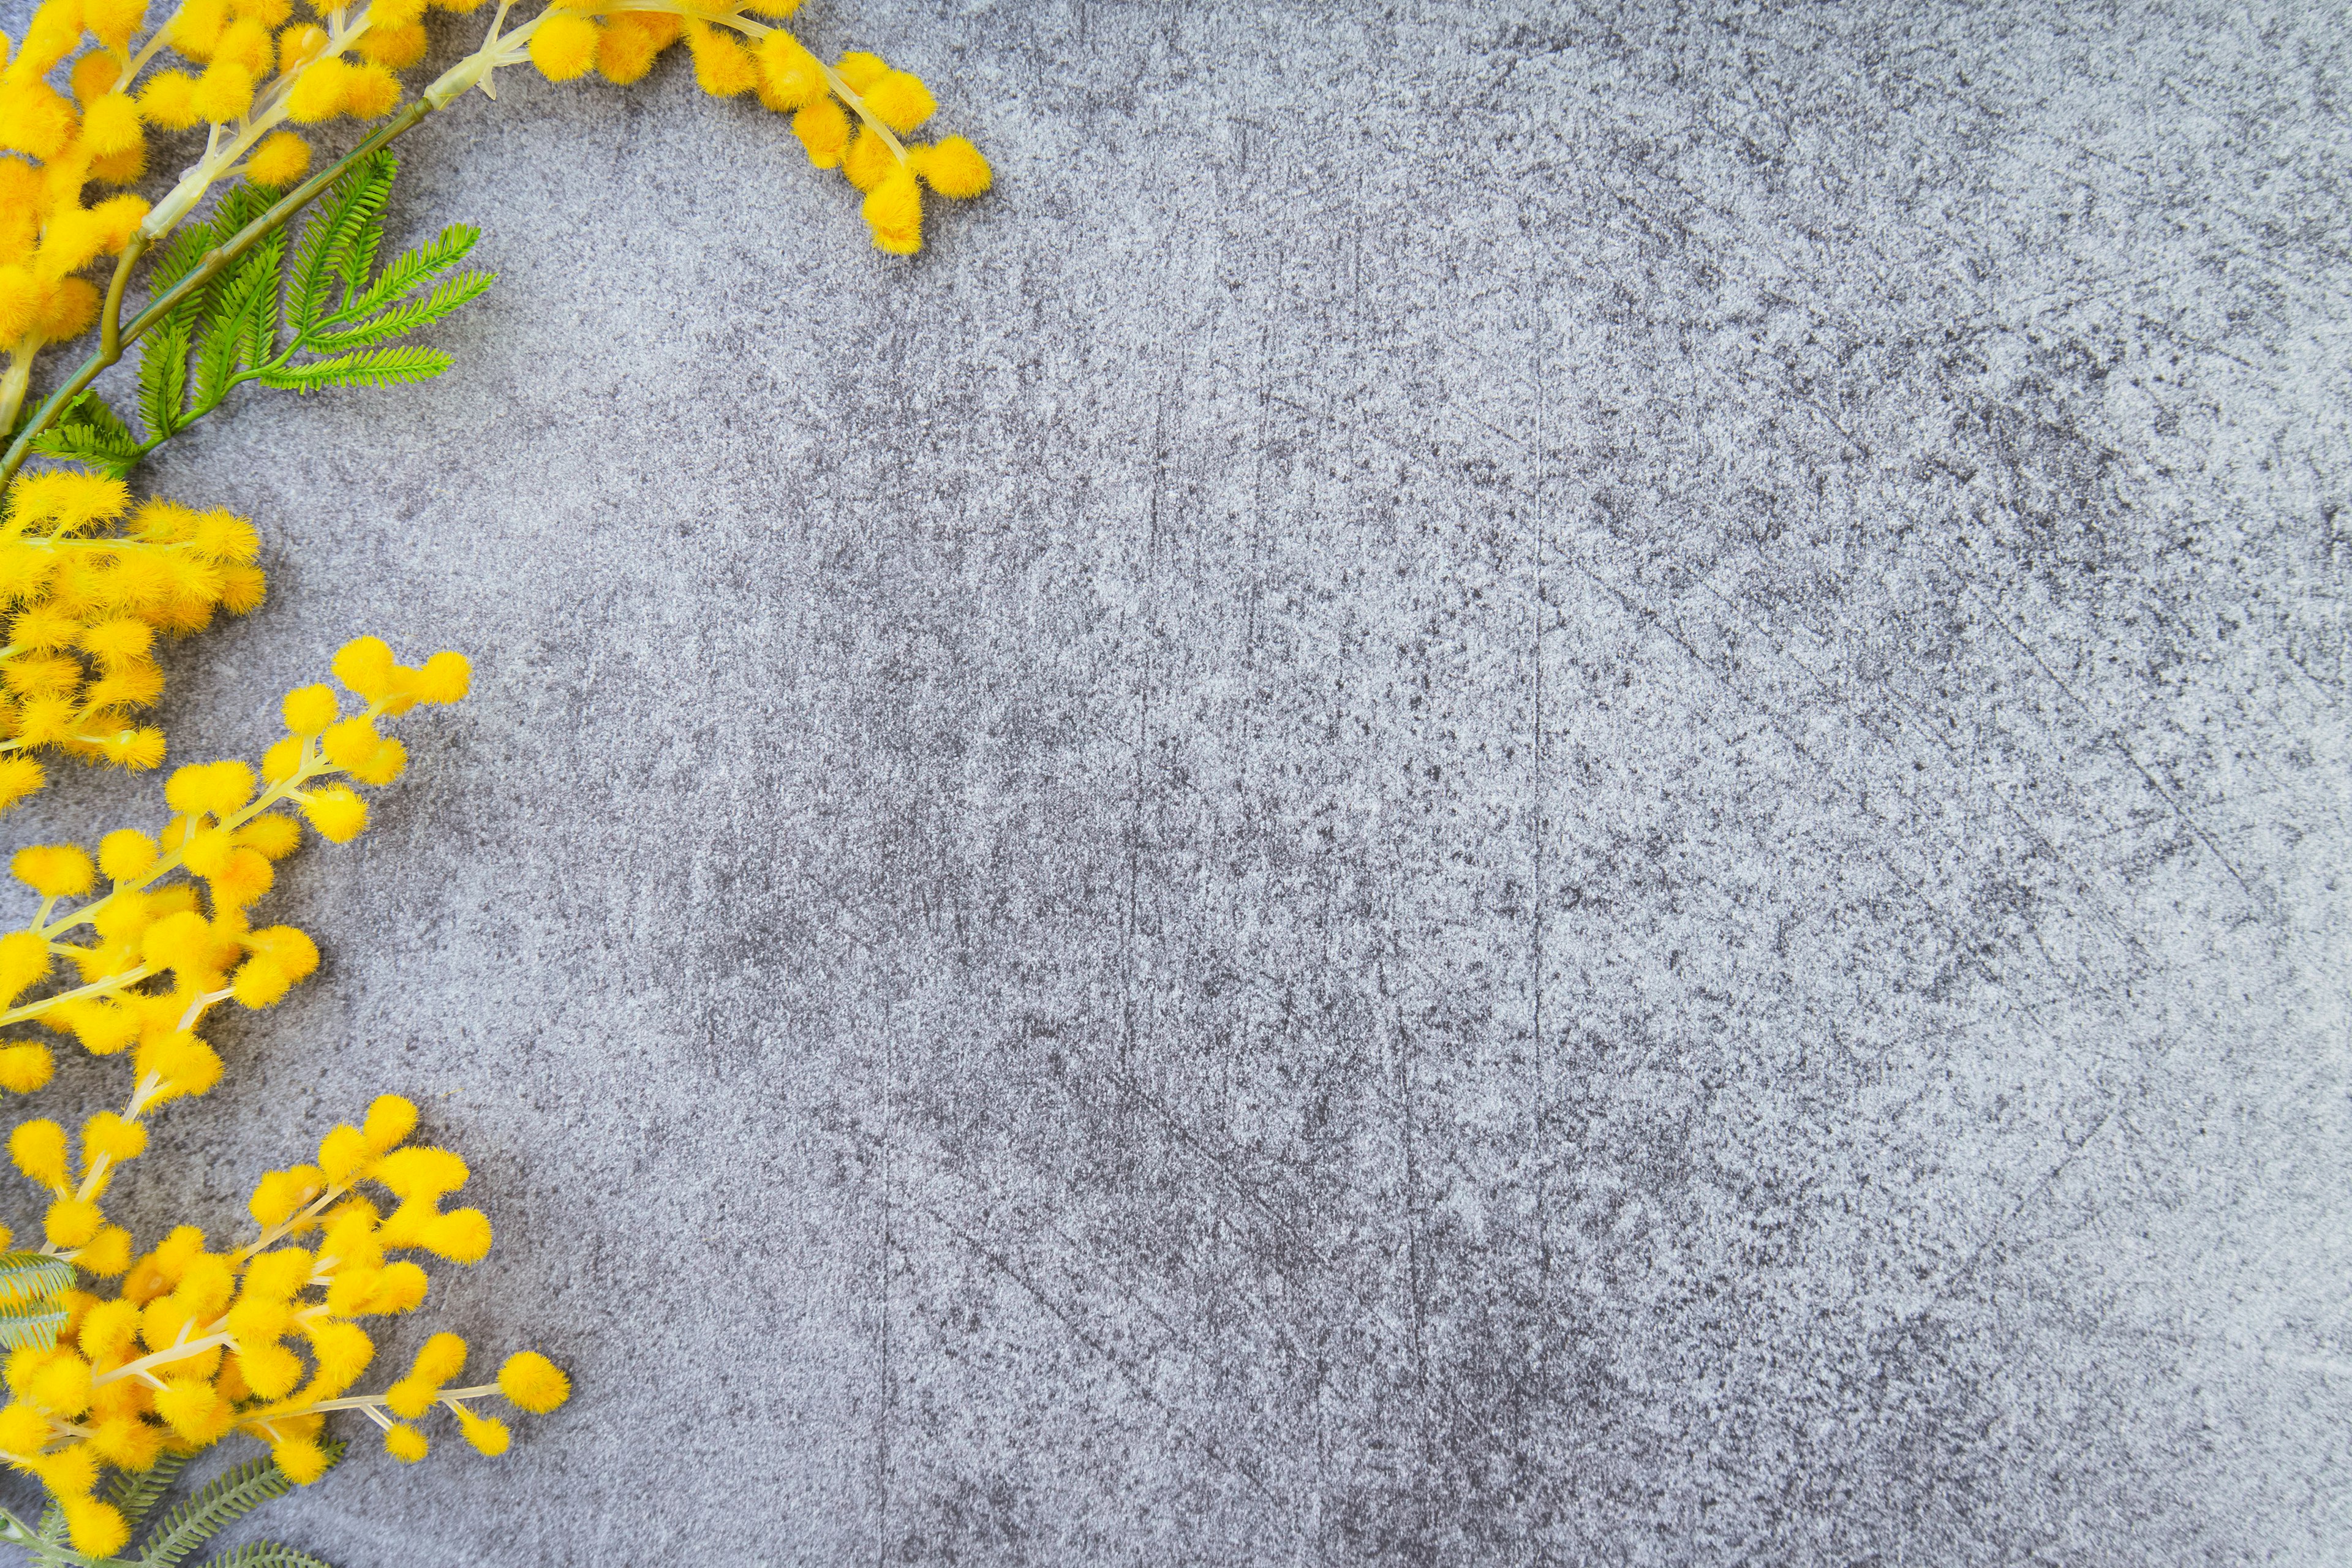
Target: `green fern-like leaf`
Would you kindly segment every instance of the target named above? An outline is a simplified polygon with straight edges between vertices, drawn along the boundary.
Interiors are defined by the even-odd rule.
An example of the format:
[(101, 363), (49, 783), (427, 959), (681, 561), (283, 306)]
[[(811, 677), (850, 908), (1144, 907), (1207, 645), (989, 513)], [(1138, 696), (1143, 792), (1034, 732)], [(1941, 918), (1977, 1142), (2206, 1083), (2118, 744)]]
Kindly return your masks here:
[(427, 244), (400, 255), (386, 266), (371, 285), (319, 324), (331, 326), (355, 321), (369, 316), (391, 301), (399, 300), (462, 261), (478, 240), (479, 231), (467, 225), (451, 225)]
[(220, 234), (212, 223), (190, 219), (177, 230), (152, 264), (148, 279), (149, 298), (157, 300), (200, 264), (204, 256), (216, 242)]
[(425, 295), (405, 300), (373, 319), (350, 327), (320, 331), (303, 345), (322, 353), (383, 343), (440, 321), (479, 296), (495, 281), (495, 274), (470, 270), (446, 279)]
[(334, 284), (340, 237), (353, 216), (353, 205), (369, 182), (372, 163), (355, 167), (323, 197), (306, 226), (288, 276), (283, 318), (289, 335), (298, 339), (319, 324), (325, 312)]
[(333, 1568), (323, 1560), (283, 1543), (265, 1542), (251, 1543), (207, 1559), (199, 1568)]
[(66, 412), (59, 424), (34, 438), (33, 450), (45, 456), (75, 461), (118, 478), (127, 473), (139, 458), (142, 449), (137, 437), (112, 409), (94, 393), (84, 391)]
[(107, 1500), (121, 1511), (128, 1527), (135, 1531), (169, 1489), (187, 1463), (188, 1456), (165, 1451), (146, 1472), (118, 1471), (110, 1487)]
[(183, 308), (162, 323), (146, 338), (140, 370), (140, 406), (142, 422), (153, 441), (167, 437), (184, 427), (189, 351), (193, 343), (195, 316), (194, 308)]
[(363, 350), (307, 363), (288, 365), (264, 373), (259, 378), (268, 386), (306, 394), (332, 385), (394, 385), (430, 379), (442, 374), (454, 362), (441, 351), (409, 346)]
[(76, 1561), (69, 1553), (68, 1524), (63, 1512), (53, 1501), (46, 1506), (36, 1529), (34, 1541), (26, 1545), (31, 1561), (38, 1568), (66, 1568)]
[(296, 1483), (268, 1457), (231, 1468), (163, 1516), (143, 1544), (137, 1563), (172, 1568), (227, 1524), (290, 1490)]
[(0, 1305), (48, 1300), (72, 1287), (77, 1275), (72, 1265), (58, 1258), (26, 1251), (14, 1251), (0, 1255)]
[(256, 317), (265, 315), (277, 288), (283, 254), (283, 234), (248, 253), (237, 266), (215, 284), (206, 300), (198, 342), (194, 408), (198, 413), (216, 405), (251, 348)]
[(382, 216), (399, 163), (389, 152), (379, 152), (355, 167), (346, 180), (352, 187), (331, 243), (330, 263), (348, 299), (361, 289), (373, 268), (376, 255), (382, 242)]
[(62, 1306), (46, 1302), (15, 1307), (0, 1308), (0, 1344), (11, 1350), (27, 1348), (45, 1350), (53, 1348), (69, 1315)]

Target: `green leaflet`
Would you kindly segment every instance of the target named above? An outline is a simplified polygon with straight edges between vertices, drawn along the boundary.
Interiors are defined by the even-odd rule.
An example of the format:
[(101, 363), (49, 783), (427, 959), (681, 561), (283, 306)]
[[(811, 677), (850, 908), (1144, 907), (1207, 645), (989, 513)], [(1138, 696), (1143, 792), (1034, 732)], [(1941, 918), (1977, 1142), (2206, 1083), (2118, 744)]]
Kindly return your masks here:
[(0, 1344), (13, 1350), (28, 1347), (44, 1350), (53, 1347), (69, 1315), (64, 1308), (51, 1300), (21, 1306), (0, 1308)]
[[(399, 164), (391, 153), (381, 152), (360, 163), (320, 198), (289, 254), (289, 231), (273, 236), (157, 324), (145, 337), (139, 373), (138, 411), (143, 437), (94, 392), (85, 392), (32, 447), (36, 452), (121, 478), (148, 452), (219, 405), (232, 390), (249, 382), (299, 394), (337, 386), (390, 385), (431, 379), (450, 366), (448, 354), (394, 342), (446, 319), (481, 295), (496, 279), (491, 272), (457, 269), (478, 239), (478, 230), (458, 224), (375, 269), (383, 241), (383, 216)], [(163, 294), (268, 207), (269, 196), (241, 184), (224, 195), (210, 221), (185, 223), (155, 259), (149, 279), (150, 297)]]
[(117, 1471), (108, 1490), (107, 1500), (122, 1513), (127, 1527), (135, 1531), (167, 1491), (188, 1462), (188, 1456), (165, 1451), (146, 1472)]
[(0, 1305), (13, 1305), (53, 1298), (72, 1286), (77, 1276), (73, 1266), (63, 1259), (43, 1254), (21, 1251), (0, 1254)]
[(72, 1561), (67, 1554), (68, 1526), (63, 1512), (52, 1501), (45, 1509), (37, 1529), (35, 1542), (26, 1546), (32, 1561), (42, 1568), (62, 1568)]
[(53, 1345), (68, 1315), (58, 1298), (74, 1284), (75, 1268), (61, 1259), (30, 1252), (11, 1252), (0, 1256), (0, 1344), (11, 1349), (27, 1347), (47, 1349)]
[[(133, 1562), (154, 1568), (173, 1568), (218, 1531), (263, 1504), (291, 1490), (295, 1483), (267, 1457), (230, 1468), (164, 1515), (147, 1536)], [(257, 1543), (212, 1560), (213, 1563), (232, 1563), (237, 1568), (307, 1568), (319, 1561), (277, 1543)], [(341, 1458), (344, 1445), (331, 1442), (326, 1447), (330, 1468)]]
[(317, 1557), (283, 1543), (264, 1542), (252, 1543), (208, 1559), (199, 1568), (331, 1568), (331, 1564)]
[(446, 353), (408, 346), (353, 353), (268, 373), (261, 377), (266, 385), (305, 393), (321, 386), (345, 384), (395, 384), (436, 377), (452, 363)]

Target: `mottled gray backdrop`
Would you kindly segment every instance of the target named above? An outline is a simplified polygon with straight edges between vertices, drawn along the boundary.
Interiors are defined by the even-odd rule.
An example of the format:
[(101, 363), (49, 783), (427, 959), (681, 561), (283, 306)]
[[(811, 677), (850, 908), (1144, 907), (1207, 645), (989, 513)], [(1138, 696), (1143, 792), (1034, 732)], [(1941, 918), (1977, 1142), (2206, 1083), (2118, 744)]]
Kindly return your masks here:
[[(148, 1233), (187, 1212), (233, 1235), (250, 1177), (392, 1089), (472, 1162), (499, 1242), (392, 1343), (445, 1326), (567, 1363), (581, 1394), (490, 1463), (447, 1437), (413, 1471), (365, 1441), (342, 1472), (263, 1519), (342, 1568), (604, 1563), (2339, 1563), (2352, 1549), (2347, 569), (2352, 569), (2352, 27), (2337, 5), (1268, 6), (837, 0), (803, 19), (819, 49), (874, 46), (923, 74), (1001, 176), (908, 263), (870, 251), (847, 187), (807, 170), (783, 121), (697, 93), (681, 58), (631, 90), (514, 78), (412, 136), (394, 233), (476, 220), (499, 286), (440, 342), (458, 366), (426, 388), (244, 402), (152, 466), (155, 491), (250, 512), (268, 540), (268, 607), (172, 656), (174, 757), (248, 754), (270, 737), (276, 697), (358, 630), (476, 656), (475, 698), (404, 722), (416, 765), (358, 846), (304, 850), (269, 907), (317, 931), (327, 965), (286, 1007), (219, 1025), (231, 1077), (204, 1107), (173, 1112), (122, 1199)], [(155, 783), (72, 773), (16, 833), (148, 821)], [(120, 1093), (121, 1063), (81, 1063), (40, 1103)], [(444, 58), (479, 22), (436, 23)]]

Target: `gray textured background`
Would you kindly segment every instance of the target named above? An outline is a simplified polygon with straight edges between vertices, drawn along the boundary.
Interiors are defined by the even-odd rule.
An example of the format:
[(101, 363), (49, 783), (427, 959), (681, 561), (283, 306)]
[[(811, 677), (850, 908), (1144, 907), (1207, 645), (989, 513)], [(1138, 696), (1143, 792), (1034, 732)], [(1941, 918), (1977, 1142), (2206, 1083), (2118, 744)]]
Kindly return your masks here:
[[(556, 1354), (582, 1393), (493, 1464), (454, 1441), (413, 1472), (369, 1450), (270, 1522), (344, 1568), (530, 1563), (2331, 1563), (2352, 1550), (2346, 885), (2352, 26), (2334, 5), (1667, 8), (1051, 6), (860, 0), (806, 18), (816, 47), (875, 46), (924, 74), (1002, 180), (908, 265), (866, 251), (850, 192), (805, 170), (782, 121), (697, 95), (680, 59), (633, 90), (513, 81), (414, 135), (394, 232), (478, 220), (500, 287), (440, 338), (459, 368), (426, 389), (247, 404), (154, 465), (152, 489), (256, 517), (275, 574), (265, 611), (176, 655), (167, 712), (182, 762), (266, 742), (276, 697), (357, 630), (477, 656), (473, 700), (405, 723), (417, 765), (359, 846), (305, 850), (269, 908), (319, 933), (325, 971), (277, 1014), (223, 1022), (228, 1083), (167, 1129), (122, 1193), (141, 1222), (234, 1221), (250, 1177), (391, 1089), (473, 1162), (500, 1241), (419, 1321)], [(21, 822), (43, 831), (143, 819), (154, 784), (74, 774)], [(120, 1064), (82, 1064), (46, 1105), (119, 1091)]]

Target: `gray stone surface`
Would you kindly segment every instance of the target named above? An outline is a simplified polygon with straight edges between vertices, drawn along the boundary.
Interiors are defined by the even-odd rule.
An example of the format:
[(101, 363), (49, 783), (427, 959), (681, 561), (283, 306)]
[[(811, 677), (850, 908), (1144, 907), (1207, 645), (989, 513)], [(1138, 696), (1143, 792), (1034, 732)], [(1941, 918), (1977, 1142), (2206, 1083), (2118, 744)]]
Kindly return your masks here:
[[(168, 1123), (123, 1198), (150, 1227), (192, 1213), (230, 1229), (251, 1176), (391, 1089), (471, 1160), (500, 1240), (393, 1342), (446, 1325), (570, 1365), (581, 1395), (493, 1464), (448, 1439), (414, 1471), (368, 1449), (269, 1523), (345, 1568), (531, 1563), (2330, 1563), (2352, 1551), (2346, 884), (2352, 30), (2335, 6), (1387, 7), (860, 4), (806, 19), (818, 47), (876, 46), (925, 74), (1002, 176), (910, 265), (866, 251), (851, 194), (805, 170), (782, 121), (695, 94), (680, 61), (630, 91), (524, 80), (413, 136), (395, 232), (475, 219), (503, 282), (444, 342), (459, 368), (427, 389), (247, 405), (154, 466), (154, 490), (254, 515), (276, 574), (264, 611), (175, 655), (168, 712), (181, 761), (266, 742), (276, 697), (358, 630), (477, 656), (475, 699), (405, 723), (416, 765), (361, 844), (290, 861), (273, 908), (318, 931), (327, 967), (278, 1013), (223, 1023), (228, 1084)], [(74, 775), (18, 831), (139, 821), (153, 782)], [(119, 1093), (116, 1065), (82, 1063), (49, 1101)]]

